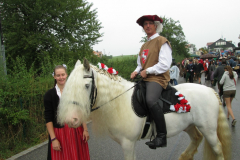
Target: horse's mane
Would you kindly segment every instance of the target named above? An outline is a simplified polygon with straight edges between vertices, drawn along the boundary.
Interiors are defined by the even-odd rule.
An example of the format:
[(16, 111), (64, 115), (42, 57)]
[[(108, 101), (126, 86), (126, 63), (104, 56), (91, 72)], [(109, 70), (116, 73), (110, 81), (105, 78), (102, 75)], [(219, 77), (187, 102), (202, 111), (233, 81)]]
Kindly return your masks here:
[(99, 69), (98, 67), (91, 64), (91, 66), (90, 64), (91, 68), (95, 70), (95, 71), (108, 77), (111, 79), (115, 80), (113, 81), (117, 81), (121, 82), (122, 81), (122, 77), (121, 77), (117, 75), (111, 74), (107, 71), (104, 69)]
[[(91, 115), (92, 123), (92, 128), (95, 133), (99, 136), (105, 136), (108, 131), (107, 127), (115, 125), (116, 126), (121, 125), (123, 119), (126, 119), (126, 117), (132, 117), (131, 114), (133, 114), (131, 107), (128, 106), (131, 105), (131, 97), (133, 90), (131, 90), (127, 92), (120, 96), (118, 96), (135, 84), (131, 82), (126, 80), (120, 76), (111, 74), (107, 71), (103, 69), (99, 69), (97, 66), (91, 65), (91, 68), (96, 71), (98, 75), (97, 80), (97, 89), (98, 94), (95, 106), (105, 104), (104, 106), (97, 110), (92, 112)], [(123, 129), (128, 130), (130, 126), (124, 125), (126, 126), (122, 126)], [(110, 100), (115, 99), (112, 101)]]

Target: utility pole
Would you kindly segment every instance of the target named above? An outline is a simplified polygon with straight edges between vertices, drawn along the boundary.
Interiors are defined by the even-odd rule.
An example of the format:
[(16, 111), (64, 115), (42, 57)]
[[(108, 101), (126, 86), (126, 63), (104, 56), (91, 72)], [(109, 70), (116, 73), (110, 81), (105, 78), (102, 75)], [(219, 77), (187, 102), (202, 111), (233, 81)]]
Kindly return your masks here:
[(4, 72), (2, 73), (0, 73), (2, 75), (7, 75), (6, 65), (5, 50), (5, 49), (2, 38), (2, 34), (1, 19), (1, 12), (0, 14), (0, 71)]

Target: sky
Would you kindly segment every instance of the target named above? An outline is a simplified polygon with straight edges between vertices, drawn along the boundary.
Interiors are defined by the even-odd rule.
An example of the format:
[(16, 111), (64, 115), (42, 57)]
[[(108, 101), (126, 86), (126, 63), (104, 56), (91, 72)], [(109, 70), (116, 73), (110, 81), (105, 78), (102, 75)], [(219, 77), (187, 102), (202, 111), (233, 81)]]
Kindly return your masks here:
[(93, 4), (92, 9), (96, 9), (99, 22), (101, 22), (103, 27), (99, 32), (104, 34), (104, 36), (100, 38), (101, 42), (93, 46), (94, 51), (102, 51), (103, 54), (115, 56), (124, 55), (135, 55), (139, 53), (140, 48), (143, 43), (141, 43), (141, 37), (146, 36), (141, 27), (136, 22), (138, 18), (144, 15), (157, 15), (161, 17), (171, 18), (175, 21), (179, 21), (185, 35), (185, 39), (191, 44), (195, 45), (197, 49), (205, 47), (208, 42), (214, 42), (221, 38), (225, 39), (228, 41), (232, 41), (235, 46), (240, 42), (240, 0), (87, 0), (88, 2)]

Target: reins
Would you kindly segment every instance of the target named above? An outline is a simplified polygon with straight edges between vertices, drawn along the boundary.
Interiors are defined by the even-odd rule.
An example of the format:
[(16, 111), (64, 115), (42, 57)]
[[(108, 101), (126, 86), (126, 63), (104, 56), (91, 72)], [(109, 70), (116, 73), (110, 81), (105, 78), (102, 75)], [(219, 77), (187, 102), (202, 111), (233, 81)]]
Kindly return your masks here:
[(109, 101), (93, 109), (91, 109), (91, 112), (96, 110), (108, 103), (109, 103), (114, 100), (121, 96), (122, 95), (136, 86), (140, 81), (133, 86), (122, 93)]
[[(141, 77), (137, 79), (140, 79), (138, 80), (134, 79), (135, 81), (133, 82), (137, 82), (136, 81), (138, 82), (134, 85), (130, 88), (125, 91), (119, 95), (115, 97), (109, 101), (93, 109), (92, 107), (94, 106), (91, 106), (91, 112), (92, 112), (107, 104), (116, 99), (119, 97), (133, 88), (137, 85), (138, 85), (138, 83), (139, 83), (144, 79)], [(131, 79), (130, 80), (131, 82)]]

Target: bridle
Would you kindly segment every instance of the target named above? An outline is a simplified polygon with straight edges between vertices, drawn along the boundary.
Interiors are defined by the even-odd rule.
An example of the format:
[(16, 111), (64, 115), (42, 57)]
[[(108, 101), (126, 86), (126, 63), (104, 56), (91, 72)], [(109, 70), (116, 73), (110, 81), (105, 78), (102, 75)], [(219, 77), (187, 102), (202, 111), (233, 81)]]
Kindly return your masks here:
[(104, 105), (114, 100), (125, 93), (133, 88), (141, 82), (139, 81), (134, 85), (133, 86), (122, 93), (109, 101), (93, 109), (93, 107), (96, 101), (97, 95), (97, 88), (95, 84), (94, 74), (92, 70), (92, 75), (84, 75), (83, 78), (92, 78), (92, 86), (90, 96), (90, 102), (91, 100), (90, 106), (91, 112), (92, 112), (98, 109)]
[(97, 95), (97, 88), (95, 84), (94, 74), (92, 70), (92, 75), (84, 75), (83, 78), (92, 78), (92, 86), (90, 94), (90, 106), (91, 112), (97, 109), (99, 108), (97, 108), (93, 109), (93, 107), (96, 101)]

